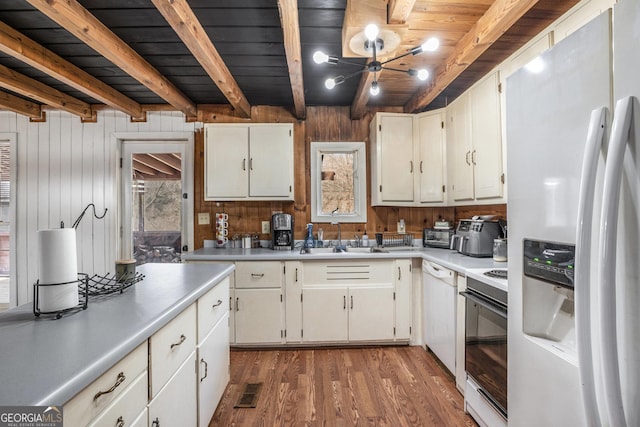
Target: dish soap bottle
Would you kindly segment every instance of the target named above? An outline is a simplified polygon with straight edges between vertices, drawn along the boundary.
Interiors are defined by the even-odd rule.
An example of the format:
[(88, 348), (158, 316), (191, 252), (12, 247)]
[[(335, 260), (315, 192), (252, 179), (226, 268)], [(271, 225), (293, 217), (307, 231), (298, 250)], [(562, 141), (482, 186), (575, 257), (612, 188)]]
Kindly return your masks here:
[(304, 242), (304, 247), (305, 249), (310, 248), (314, 248), (315, 246), (315, 240), (313, 236), (313, 224), (308, 222), (307, 227), (307, 233)]
[(368, 247), (369, 245), (369, 239), (366, 230), (364, 230), (364, 235), (363, 233), (362, 238), (361, 243), (362, 241), (362, 247)]

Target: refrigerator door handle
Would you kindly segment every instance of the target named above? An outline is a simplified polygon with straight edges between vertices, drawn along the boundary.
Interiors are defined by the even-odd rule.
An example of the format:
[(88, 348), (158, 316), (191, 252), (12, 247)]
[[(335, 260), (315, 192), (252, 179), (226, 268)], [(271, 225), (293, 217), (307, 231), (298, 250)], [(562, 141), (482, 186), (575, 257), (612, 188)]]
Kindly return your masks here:
[(606, 126), (608, 115), (608, 109), (604, 106), (592, 111), (590, 119), (580, 181), (575, 257), (575, 283), (580, 284), (576, 286), (575, 295), (576, 332), (580, 379), (583, 402), (586, 412), (586, 419), (590, 421), (594, 427), (600, 427), (600, 418), (597, 402), (595, 387), (595, 376), (592, 352), (592, 343), (596, 338), (591, 336), (591, 320), (590, 303), (591, 297), (590, 274), (593, 214), (595, 194), (595, 184), (600, 154), (606, 138)]
[(626, 97), (616, 103), (610, 141), (605, 168), (602, 207), (600, 247), (599, 258), (602, 264), (599, 276), (600, 296), (600, 322), (602, 338), (602, 353), (603, 387), (608, 409), (608, 420), (610, 425), (623, 427), (627, 425), (624, 413), (618, 357), (618, 352), (616, 322), (616, 248), (619, 202), (624, 156), (627, 143), (631, 137), (635, 137), (635, 133), (630, 131), (633, 123), (634, 105), (638, 101), (633, 97)]

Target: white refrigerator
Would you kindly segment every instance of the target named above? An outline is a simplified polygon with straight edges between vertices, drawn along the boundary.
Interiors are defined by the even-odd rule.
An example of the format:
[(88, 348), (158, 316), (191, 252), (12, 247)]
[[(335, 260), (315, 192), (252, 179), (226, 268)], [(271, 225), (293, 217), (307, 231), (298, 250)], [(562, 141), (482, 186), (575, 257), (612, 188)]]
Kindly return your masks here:
[[(507, 142), (509, 250), (508, 363), (508, 420), (510, 426), (640, 426), (640, 122), (640, 0), (620, 0), (613, 10), (603, 14), (541, 55), (543, 67), (536, 70), (521, 69), (507, 79)], [(570, 276), (573, 287), (561, 286), (526, 274), (523, 247), (528, 240), (550, 242), (567, 248), (575, 246), (575, 258), (563, 272)]]

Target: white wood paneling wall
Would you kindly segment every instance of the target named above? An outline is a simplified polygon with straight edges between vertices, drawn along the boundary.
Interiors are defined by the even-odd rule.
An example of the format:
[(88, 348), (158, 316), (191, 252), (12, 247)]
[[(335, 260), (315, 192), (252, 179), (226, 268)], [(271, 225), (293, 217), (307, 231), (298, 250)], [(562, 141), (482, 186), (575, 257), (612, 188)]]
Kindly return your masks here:
[(89, 210), (77, 230), (79, 271), (90, 274), (113, 273), (116, 256), (117, 175), (119, 171), (112, 134), (118, 132), (193, 132), (202, 124), (186, 123), (183, 114), (178, 112), (161, 112), (149, 113), (147, 123), (131, 123), (128, 116), (119, 112), (109, 110), (98, 112), (97, 123), (82, 123), (78, 117), (62, 111), (47, 111), (46, 123), (30, 123), (27, 117), (0, 110), (0, 131), (17, 133), (17, 185), (16, 198), (17, 210), (16, 221), (16, 254), (16, 271), (12, 271), (11, 300), (13, 304), (21, 305), (32, 300), (34, 283), (38, 277), (38, 266), (37, 229), (59, 228), (61, 220), (69, 228), (88, 203), (95, 203), (99, 215), (107, 207), (108, 213), (104, 220), (95, 220)]

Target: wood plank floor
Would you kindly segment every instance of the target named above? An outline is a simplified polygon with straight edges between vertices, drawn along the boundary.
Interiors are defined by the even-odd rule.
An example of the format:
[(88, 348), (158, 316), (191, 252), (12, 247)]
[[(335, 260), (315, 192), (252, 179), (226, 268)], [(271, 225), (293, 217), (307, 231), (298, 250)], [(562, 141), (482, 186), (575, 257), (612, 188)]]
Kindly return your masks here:
[[(463, 398), (456, 389), (453, 379), (435, 360), (433, 356), (420, 347), (395, 347), (249, 350), (235, 350), (231, 352), (231, 380), (209, 426), (412, 426), (476, 426), (472, 418), (463, 412)], [(263, 386), (256, 408), (234, 408), (243, 390), (243, 384), (261, 382)]]

